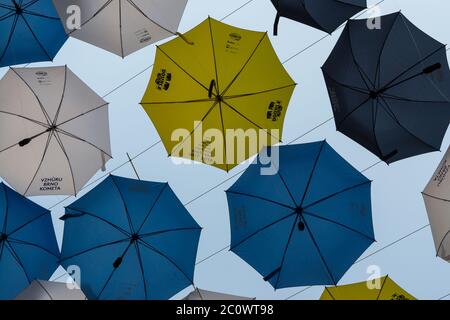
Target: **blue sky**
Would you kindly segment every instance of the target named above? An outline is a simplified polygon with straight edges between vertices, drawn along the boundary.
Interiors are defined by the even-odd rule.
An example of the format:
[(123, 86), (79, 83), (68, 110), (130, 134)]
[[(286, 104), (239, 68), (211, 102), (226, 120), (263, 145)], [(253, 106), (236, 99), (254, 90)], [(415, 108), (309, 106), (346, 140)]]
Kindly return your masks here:
[[(364, 257), (429, 224), (421, 192), (444, 154), (437, 152), (398, 162), (392, 165), (380, 164), (364, 173), (372, 180), (373, 218), (377, 242), (364, 253)], [(450, 293), (450, 265), (436, 257), (430, 229), (426, 228), (354, 265), (341, 280), (340, 285), (367, 280), (367, 268), (372, 265), (380, 266), (382, 274), (388, 274), (405, 289), (420, 299), (436, 299)], [(330, 53), (340, 34), (339, 30), (284, 64), (298, 85), (291, 102), (285, 122), (284, 141), (289, 142), (333, 116), (320, 68)], [(151, 68), (129, 82), (106, 98), (110, 104), (111, 136), (114, 159), (108, 163), (107, 170), (115, 169), (127, 160), (126, 152), (134, 156), (160, 140), (151, 122), (139, 104), (149, 79)], [(102, 96), (152, 64), (155, 52), (154, 45), (123, 59), (75, 39), (69, 39), (54, 61), (54, 65), (67, 65), (96, 92)], [(292, 288), (275, 291), (258, 273), (228, 250), (224, 250), (196, 267), (195, 282), (197, 286), (204, 289), (264, 299), (285, 299), (305, 288)], [(188, 202), (242, 170), (246, 165), (235, 168), (229, 174), (205, 165), (174, 165), (161, 143), (134, 160), (142, 180), (167, 181), (184, 204)], [(239, 27), (268, 32), (280, 59), (284, 61), (326, 34), (309, 27), (284, 19), (280, 22), (279, 37), (272, 37), (271, 33), (275, 12), (269, 0), (255, 0), (223, 21)], [(237, 179), (233, 178), (190, 204), (186, 207), (204, 229), (199, 248), (198, 261), (225, 247), (230, 239), (227, 202), (224, 191)], [(450, 42), (450, 21), (448, 17), (450, 2), (441, 0), (386, 0), (378, 6), (382, 14), (400, 11), (421, 29), (443, 43)], [(303, 143), (326, 139), (339, 153), (358, 169), (363, 170), (378, 162), (376, 157), (335, 130), (335, 124), (331, 121), (297, 141)], [(181, 32), (189, 30), (209, 16), (221, 19), (248, 1), (246, 0), (190, 0), (180, 27)], [(57, 206), (52, 211), (58, 237), (61, 241), (63, 223), (57, 219), (63, 215), (64, 209), (74, 198), (70, 198)], [(317, 299), (324, 288), (319, 286), (307, 289), (291, 299)], [(36, 197), (31, 199), (49, 209), (65, 197)], [(125, 165), (114, 172), (117, 176), (134, 177), (131, 165)], [(445, 152), (450, 142), (448, 133), (441, 149)], [(180, 298), (189, 292), (189, 288), (173, 298)], [(54, 277), (64, 274), (59, 268)], [(7, 71), (4, 67), (0, 72), (0, 77)], [(101, 172), (91, 180), (101, 177)], [(369, 0), (370, 5), (379, 1)], [(52, 65), (45, 63), (32, 65)], [(86, 188), (80, 196), (90, 189)]]

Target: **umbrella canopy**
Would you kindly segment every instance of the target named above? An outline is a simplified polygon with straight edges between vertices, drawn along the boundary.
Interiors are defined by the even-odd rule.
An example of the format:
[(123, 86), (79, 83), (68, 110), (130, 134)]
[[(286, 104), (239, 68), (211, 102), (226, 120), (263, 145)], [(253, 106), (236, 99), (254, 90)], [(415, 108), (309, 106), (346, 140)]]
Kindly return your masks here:
[(381, 29), (368, 30), (366, 20), (353, 20), (349, 21), (332, 53), (322, 68), (333, 109), (337, 129), (388, 163), (425, 153), (439, 150), (450, 120), (450, 75), (445, 46), (418, 29), (399, 12), (380, 17)]
[(196, 289), (183, 299), (184, 300), (223, 300), (221, 301), (228, 300), (254, 300), (254, 298), (250, 298), (232, 295), (215, 292), (205, 290), (196, 288)]
[(4, 184), (0, 182), (0, 299), (13, 299), (35, 279), (49, 279), (59, 265), (59, 260), (60, 254), (53, 226), (50, 212), (15, 192)]
[(320, 299), (321, 300), (416, 300), (415, 298), (395, 283), (389, 276), (386, 276), (375, 280), (380, 284), (378, 288), (372, 288), (373, 283), (374, 281), (370, 280), (367, 282), (363, 282), (352, 284), (333, 287), (326, 287)]
[(150, 82), (141, 104), (153, 122), (169, 155), (206, 163), (227, 171), (259, 152), (265, 146), (279, 143), (282, 133), (284, 119), (295, 84), (279, 61), (266, 33), (243, 30), (209, 18), (184, 35), (195, 44), (188, 44), (179, 37), (157, 48), (156, 58)]
[(277, 35), (278, 31), (278, 24), (281, 17), (285, 17), (310, 26), (317, 29), (321, 30), (330, 34), (346, 21), (359, 12), (367, 8), (367, 0), (271, 0), (277, 11), (277, 15), (274, 28), (274, 34)]
[(62, 265), (66, 268), (71, 265), (78, 265), (81, 271), (80, 287), (89, 299), (114, 300), (118, 299), (140, 300), (147, 299), (152, 300), (167, 299), (192, 284), (198, 243), (201, 229), (167, 184), (134, 180), (114, 176), (110, 176), (80, 199), (68, 206), (64, 218), (65, 228), (62, 251)]
[(296, 286), (336, 284), (355, 261), (374, 241), (371, 207), (371, 182), (343, 159), (324, 141), (300, 145), (282, 146), (272, 152), (279, 152), (278, 174), (272, 175), (261, 175), (261, 166), (259, 162), (251, 165), (248, 169), (227, 192), (231, 227), (231, 250), (252, 266), (257, 271), (276, 289)]
[(32, 62), (47, 61), (52, 61), (67, 39), (67, 36), (51, 0), (37, 0), (33, 1), (13, 0), (0, 0), (0, 67)]
[(151, 44), (176, 34), (178, 27), (187, 4), (187, 0), (53, 0), (62, 21), (73, 20), (73, 12), (67, 9), (76, 5), (80, 10), (81, 18), (79, 27), (65, 23), (66, 32), (70, 36), (94, 45), (122, 57), (129, 55)]
[(450, 181), (448, 176), (450, 165), (450, 148), (449, 148), (443, 158), (427, 185), (422, 193), (428, 214), (436, 250), (436, 255), (448, 262), (450, 262), (450, 189)]
[(45, 281), (41, 280), (34, 280), (30, 285), (15, 298), (15, 300), (86, 300), (85, 296), (80, 289), (76, 288), (68, 288), (67, 283)]
[(85, 84), (68, 67), (51, 67), (49, 68), (26, 68), (10, 69), (0, 82), (0, 175), (14, 188), (20, 193), (28, 196), (41, 195), (72, 195), (77, 193), (84, 185), (111, 157), (108, 111), (108, 104)]

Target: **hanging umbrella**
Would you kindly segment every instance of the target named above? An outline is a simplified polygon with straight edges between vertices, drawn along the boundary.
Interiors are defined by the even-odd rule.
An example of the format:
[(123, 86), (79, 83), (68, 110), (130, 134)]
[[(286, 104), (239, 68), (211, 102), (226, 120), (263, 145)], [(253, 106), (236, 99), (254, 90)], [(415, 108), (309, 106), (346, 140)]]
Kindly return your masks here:
[(66, 67), (52, 67), (48, 68), (24, 68), (10, 69), (0, 82), (0, 175), (20, 193), (28, 196), (41, 195), (72, 195), (77, 193), (83, 186), (111, 157), (108, 112), (108, 104), (77, 77)]
[(52, 61), (65, 42), (67, 37), (62, 24), (58, 16), (51, 0), (36, 0), (32, 1), (14, 0), (4, 0), (0, 2), (0, 67), (26, 63), (45, 61)]
[(201, 229), (181, 203), (167, 184), (134, 180), (114, 176), (110, 176), (99, 185), (80, 199), (68, 206), (64, 218), (65, 228), (62, 251), (62, 266), (78, 265), (81, 271), (80, 287), (89, 299), (114, 300), (119, 299), (142, 300), (146, 299), (153, 300), (167, 299), (192, 284), (197, 248)]
[(271, 0), (277, 11), (274, 29), (274, 34), (277, 35), (279, 21), (282, 16), (310, 26), (317, 29), (321, 30), (330, 34), (346, 21), (359, 12), (367, 8), (367, 0)]
[[(326, 287), (320, 299), (321, 300), (417, 300), (394, 282), (389, 276), (381, 277), (381, 278), (358, 283), (333, 287)], [(376, 281), (379, 283), (379, 287), (372, 287)]]
[(337, 130), (354, 140), (389, 164), (396, 161), (421, 154), (439, 150), (450, 120), (450, 75), (445, 46), (430, 37), (417, 28), (400, 13), (395, 13), (380, 17), (381, 29), (368, 30), (366, 20), (353, 20), (349, 21), (330, 57), (322, 68), (333, 109)]
[(45, 281), (41, 280), (34, 280), (30, 285), (15, 298), (15, 300), (86, 300), (85, 296), (80, 289), (76, 288), (69, 288), (66, 283)]
[[(141, 104), (153, 122), (169, 155), (206, 163), (227, 171), (257, 153), (265, 146), (279, 143), (281, 136), (284, 119), (295, 84), (279, 61), (266, 33), (244, 30), (224, 24), (209, 17), (208, 19), (184, 35), (195, 44), (189, 45), (179, 37), (157, 48), (156, 58), (150, 82)], [(233, 133), (240, 138), (241, 143), (237, 142)], [(251, 141), (246, 144), (246, 138)]]
[(248, 169), (227, 192), (231, 227), (231, 250), (258, 271), (275, 289), (298, 286), (331, 284), (335, 285), (356, 260), (374, 241), (370, 194), (371, 182), (343, 159), (325, 142), (298, 145), (282, 146), (271, 151), (279, 154), (278, 173), (274, 175), (261, 175), (261, 161), (251, 165)]
[(199, 300), (217, 300), (215, 301), (222, 300), (222, 301), (229, 300), (236, 300), (234, 301), (243, 300), (256, 300), (253, 298), (244, 297), (214, 292), (205, 290), (196, 288), (196, 289), (183, 299), (184, 300), (194, 300), (192, 301)]
[(122, 57), (127, 56), (151, 44), (176, 34), (188, 0), (72, 0), (53, 0), (58, 13), (63, 21), (74, 21), (74, 12), (68, 11), (69, 7), (78, 6), (81, 16), (78, 26), (69, 23), (65, 25), (67, 34), (73, 37), (99, 47)]
[(12, 299), (31, 283), (35, 279), (48, 279), (53, 273), (59, 265), (59, 250), (53, 226), (50, 212), (20, 195), (2, 183), (0, 183), (0, 286), (0, 299)]
[(450, 182), (448, 178), (448, 175), (450, 167), (450, 148), (449, 148), (443, 158), (435, 172), (422, 193), (428, 214), (436, 250), (436, 255), (448, 262), (450, 262), (450, 189)]

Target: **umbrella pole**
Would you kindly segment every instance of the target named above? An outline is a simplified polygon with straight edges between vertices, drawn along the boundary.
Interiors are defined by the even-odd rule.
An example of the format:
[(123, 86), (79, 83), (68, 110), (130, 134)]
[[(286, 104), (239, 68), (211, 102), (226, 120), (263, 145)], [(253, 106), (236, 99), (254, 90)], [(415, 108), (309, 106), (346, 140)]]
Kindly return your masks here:
[(129, 154), (130, 153), (126, 153), (130, 163), (138, 179), (138, 180), (142, 180), (141, 179), (137, 171), (132, 159), (131, 158)]

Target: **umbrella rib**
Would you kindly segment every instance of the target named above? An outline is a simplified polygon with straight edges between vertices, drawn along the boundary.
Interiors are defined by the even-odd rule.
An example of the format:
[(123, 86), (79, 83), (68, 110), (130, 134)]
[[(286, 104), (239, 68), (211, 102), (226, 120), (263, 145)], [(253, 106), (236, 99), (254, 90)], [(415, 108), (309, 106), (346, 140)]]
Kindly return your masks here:
[(33, 94), (36, 99), (41, 110), (41, 111), (46, 119), (47, 123), (47, 124), (50, 128), (51, 124), (51, 121), (49, 116), (43, 105), (38, 96), (31, 87), (25, 80), (14, 68), (10, 68), (17, 76), (28, 88)]
[(428, 103), (443, 104), (447, 104), (450, 102), (448, 101), (441, 101), (425, 100), (411, 99), (398, 96), (384, 93), (379, 95), (387, 99), (402, 101), (408, 102), (423, 103)]
[(22, 9), (26, 9), (38, 2), (41, 0), (34, 0), (32, 1), (31, 1), (25, 5), (24, 5)]
[(424, 141), (419, 137), (414, 134), (400, 123), (400, 122), (392, 111), (389, 105), (384, 99), (383, 97), (380, 97), (383, 102), (386, 105), (380, 104), (385, 110), (386, 108), (389, 110), (388, 114), (392, 113), (391, 117), (392, 117), (394, 121), (398, 124), (398, 126), (404, 130), (413, 137), (425, 145), (430, 148), (434, 151), (439, 151), (439, 147), (435, 147), (428, 143)]
[(444, 201), (445, 202), (450, 202), (450, 200), (449, 200), (442, 198), (437, 197), (426, 193), (424, 192), (421, 193), (426, 196), (427, 196), (436, 200)]
[[(114, 1), (112, 0), (108, 0), (110, 1), (105, 2), (105, 4), (96, 11), (91, 17), (81, 24), (81, 28), (83, 27), (92, 20), (105, 9)], [(75, 29), (69, 32), (68, 33), (69, 37), (73, 33), (81, 29)]]
[(316, 19), (317, 18), (313, 17), (309, 10), (306, 7), (306, 3), (302, 0), (303, 1), (299, 1), (303, 9), (306, 14), (321, 30), (326, 32), (330, 35), (332, 34), (326, 30)]
[(331, 300), (336, 300), (336, 299), (327, 286), (325, 286), (325, 289), (331, 297), (333, 299)]
[(142, 223), (139, 227), (137, 233), (139, 234), (149, 217), (154, 208), (159, 200), (162, 194), (166, 189), (168, 185), (169, 184), (165, 184), (161, 189), (152, 206), (147, 214), (144, 219)]
[(67, 80), (67, 65), (65, 65), (64, 70), (64, 79), (63, 88), (59, 105), (58, 106), (57, 113), (56, 111), (55, 117), (52, 123), (52, 126), (56, 126), (57, 121), (59, 116), (64, 99), (66, 90)]
[(338, 222), (331, 219), (326, 218), (316, 214), (308, 211), (304, 211), (304, 214), (321, 220), (329, 222), (336, 225), (353, 232), (362, 236), (374, 242), (376, 241), (374, 238), (367, 235), (353, 228), (347, 226), (343, 224)]
[(45, 216), (51, 213), (48, 212), (46, 212), (32, 219), (20, 226), (15, 229), (9, 233), (9, 237), (10, 236), (14, 234), (28, 225)]
[(188, 281), (189, 279), (190, 284), (193, 285), (193, 279), (190, 278), (175, 262), (166, 255), (151, 245), (144, 241), (145, 240), (140, 239), (138, 242), (142, 244), (144, 248), (146, 248), (151, 251), (159, 255), (168, 261), (185, 276)]
[(368, 91), (372, 91), (369, 86), (369, 85), (370, 84), (365, 81), (369, 81), (373, 89), (375, 86), (362, 68), (357, 61), (354, 53), (352, 41), (351, 37), (350, 28), (347, 28), (347, 32), (349, 41), (350, 50), (352, 58), (353, 61), (358, 71), (360, 76)]
[(35, 280), (36, 282), (41, 288), (46, 293), (50, 299), (50, 300), (54, 300), (50, 293), (41, 282), (41, 281), (37, 279)]
[(0, 22), (1, 22), (11, 17), (16, 15), (16, 13), (12, 11), (13, 12), (7, 13), (4, 15), (0, 17)]
[(239, 192), (231, 191), (227, 191), (225, 192), (229, 193), (242, 196), (253, 198), (261, 200), (275, 204), (280, 206), (294, 210), (297, 208), (293, 207), (292, 207), (276, 201), (271, 200), (266, 198), (248, 194)]
[(226, 96), (222, 98), (229, 100), (230, 99), (232, 99), (241, 98), (258, 95), (282, 90), (288, 88), (297, 86), (296, 82), (295, 84), (291, 84), (284, 86), (272, 89), (265, 90), (257, 92), (246, 94), (236, 95), (230, 96)]
[(338, 81), (333, 77), (324, 69), (322, 69), (322, 71), (325, 75), (327, 77), (331, 80), (336, 84), (343, 87), (354, 91), (362, 94), (367, 95), (370, 93), (367, 89), (364, 89), (357, 87), (345, 84)]
[(383, 289), (384, 289), (384, 286), (387, 280), (387, 275), (384, 279), (383, 283), (382, 284), (376, 300), (379, 300)]
[(12, 40), (13, 35), (17, 25), (19, 15), (15, 15), (14, 21), (13, 21), (10, 32), (7, 43), (6, 44), (0, 57), (0, 60), (2, 60), (6, 54), (7, 51), (9, 47)]
[(229, 172), (229, 167), (227, 153), (227, 147), (225, 133), (225, 129), (223, 117), (222, 107), (222, 103), (223, 102), (219, 101), (220, 120), (221, 120), (222, 131), (224, 134), (222, 135), (223, 147), (225, 163), (226, 167), (226, 171)]
[(56, 131), (64, 135), (80, 141), (85, 143), (95, 148), (96, 149), (112, 158), (112, 156), (107, 152), (98, 147), (92, 143), (73, 134), (64, 130), (57, 128)]
[(194, 100), (177, 101), (163, 102), (142, 102), (139, 104), (144, 105), (158, 105), (175, 104), (186, 104), (190, 103), (209, 102), (213, 102), (217, 100), (215, 99), (198, 99)]
[(209, 88), (208, 88), (199, 81), (196, 79), (182, 67), (163, 50), (162, 50), (160, 46), (155, 47), (161, 52), (170, 60), (182, 71), (198, 84), (208, 92), (209, 90)]
[(144, 237), (159, 236), (159, 235), (171, 232), (188, 231), (201, 230), (201, 228), (200, 227), (197, 227), (193, 228), (181, 228), (166, 230), (160, 231), (144, 234), (140, 234), (139, 233), (140, 237)]
[(302, 207), (304, 205), (304, 201), (309, 191), (309, 188), (312, 181), (312, 179), (316, 170), (317, 165), (321, 156), (323, 149), (325, 145), (325, 141), (323, 141), (320, 148), (315, 160), (313, 167), (306, 186), (300, 203), (300, 207)]
[(140, 269), (143, 282), (145, 298), (147, 301), (148, 297), (147, 286), (144, 271), (143, 263), (139, 247), (135, 241), (134, 244), (133, 242), (135, 248), (138, 259)]
[(379, 109), (378, 107), (378, 103), (374, 100), (372, 100), (372, 125), (372, 132), (376, 146), (377, 149), (379, 154), (382, 158), (386, 158), (385, 157), (382, 150), (381, 149), (376, 132), (376, 125), (378, 117), (377, 117)]
[(115, 180), (114, 176), (111, 175), (111, 180), (112, 178), (113, 183), (116, 188), (118, 192), (125, 210), (126, 216), (127, 217), (130, 229), (134, 235), (134, 233), (135, 233), (130, 214), (125, 200), (121, 190), (120, 189), (116, 181)]
[(297, 202), (296, 202), (294, 197), (287, 185), (287, 184), (284, 179), (280, 172), (280, 170), (276, 170), (278, 171), (277, 174), (280, 179), (282, 182), (291, 199), (292, 200), (294, 205), (297, 207), (298, 207), (298, 206)]
[(74, 177), (72, 165), (70, 159), (62, 142), (57, 131), (54, 131), (55, 136), (56, 140), (64, 155), (67, 161), (69, 167), (72, 180), (73, 190), (74, 190), (74, 194), (76, 197), (77, 192), (76, 188), (75, 177)]
[(252, 52), (248, 59), (240, 70), (221, 94), (222, 96), (226, 96), (225, 95), (238, 78), (245, 69), (253, 57), (257, 50), (260, 46), (262, 42), (267, 36), (267, 32), (265, 32), (259, 41), (257, 45), (253, 51)]
[(118, 8), (119, 14), (119, 29), (120, 37), (121, 53), (122, 59), (124, 56), (123, 38), (122, 21), (122, 0), (119, 0), (119, 4)]
[(128, 237), (132, 235), (131, 234), (125, 230), (118, 226), (103, 218), (92, 213), (69, 206), (67, 209), (80, 212), (82, 217), (82, 215), (86, 215), (99, 220), (106, 223), (125, 235), (126, 236)]
[(217, 94), (220, 94), (219, 75), (218, 77), (217, 61), (216, 56), (215, 47), (212, 29), (211, 19), (212, 18), (208, 17), (208, 21), (209, 25), (210, 35), (212, 47), (212, 51), (213, 59), (214, 62), (216, 87)]
[(248, 118), (240, 112), (230, 104), (227, 101), (223, 100), (222, 102), (233, 111), (247, 121), (258, 128), (259, 129), (264, 131), (270, 136), (274, 139), (276, 139), (278, 142), (283, 142), (281, 141), (280, 141), (280, 137), (276, 137), (271, 134), (268, 130), (257, 124)]
[(372, 99), (369, 97), (361, 103), (350, 112), (344, 116), (342, 120), (337, 123), (336, 126), (338, 129), (339, 131), (339, 129), (346, 120), (354, 113), (362, 107), (368, 102)]
[(177, 147), (180, 148), (187, 140), (191, 138), (191, 137), (198, 128), (202, 125), (205, 120), (210, 114), (214, 108), (218, 105), (218, 101), (215, 101), (211, 107), (206, 113), (203, 117), (199, 122), (197, 126), (192, 130), (190, 134), (183, 139), (177, 146), (176, 145), (170, 154), (169, 152), (169, 156), (171, 156), (176, 150), (177, 152)]
[(21, 240), (13, 238), (9, 239), (8, 239), (10, 243), (13, 243), (35, 247), (42, 250), (55, 257), (58, 259), (60, 258), (59, 256), (47, 249), (37, 244)]
[(31, 186), (35, 180), (36, 177), (38, 173), (41, 168), (45, 158), (47, 152), (52, 138), (54, 133), (53, 132), (49, 132), (42, 156), (34, 174), (25, 191), (24, 194), (27, 194), (28, 191)]
[(50, 61), (54, 60), (50, 57), (50, 56), (45, 48), (39, 40), (37, 36), (33, 31), (30, 25), (24, 15), (22, 15), (22, 18), (27, 26), (32, 35), (41, 49), (45, 54), (49, 60)]
[(88, 114), (104, 107), (109, 105), (109, 103), (105, 102), (105, 103), (92, 109), (82, 113), (69, 119), (62, 122), (56, 125), (58, 126), (58, 127), (63, 125), (67, 123), (77, 119)]
[(368, 180), (369, 181), (366, 181), (350, 187), (348, 187), (340, 191), (334, 193), (330, 195), (316, 201), (303, 207), (305, 210), (314, 206), (320, 203), (328, 200), (336, 196), (347, 192), (370, 183), (372, 182)]
[(109, 246), (116, 245), (125, 242), (129, 242), (129, 241), (128, 237), (127, 239), (123, 239), (110, 242), (95, 246), (96, 247), (89, 248), (67, 257), (61, 257), (60, 261), (59, 262), (61, 263), (79, 256), (90, 252), (94, 250), (95, 250)]
[(230, 247), (231, 252), (233, 250), (239, 246), (259, 233), (269, 228), (274, 225), (279, 223), (297, 214), (296, 212), (293, 212), (288, 215), (275, 221), (256, 231), (246, 237), (240, 241), (238, 243), (231, 246)]
[(5, 246), (6, 248), (10, 253), (19, 265), (21, 268), (27, 279), (28, 283), (31, 283), (31, 280), (21, 260), (17, 254), (12, 246), (6, 241), (5, 242)]
[(41, 125), (42, 126), (46, 128), (48, 127), (47, 124), (41, 122), (37, 120), (32, 119), (21, 115), (6, 111), (1, 111), (0, 109), (0, 113), (13, 116), (18, 117), (22, 119), (27, 120), (35, 124)]
[(436, 256), (439, 256), (439, 252), (444, 243), (444, 242), (450, 233), (450, 229), (449, 232), (448, 230), (442, 239), (438, 247), (437, 248), (436, 252)]
[(303, 221), (313, 243), (329, 275), (334, 285), (337, 285), (337, 282), (334, 277), (323, 255), (322, 254), (320, 249), (315, 239), (307, 222), (306, 219), (303, 219)]
[(129, 3), (140, 13), (151, 22), (160, 28), (173, 35), (177, 34), (176, 33), (176, 32), (170, 30), (164, 27), (163, 26), (152, 19), (145, 14), (132, 0), (127, 0), (128, 4)]

